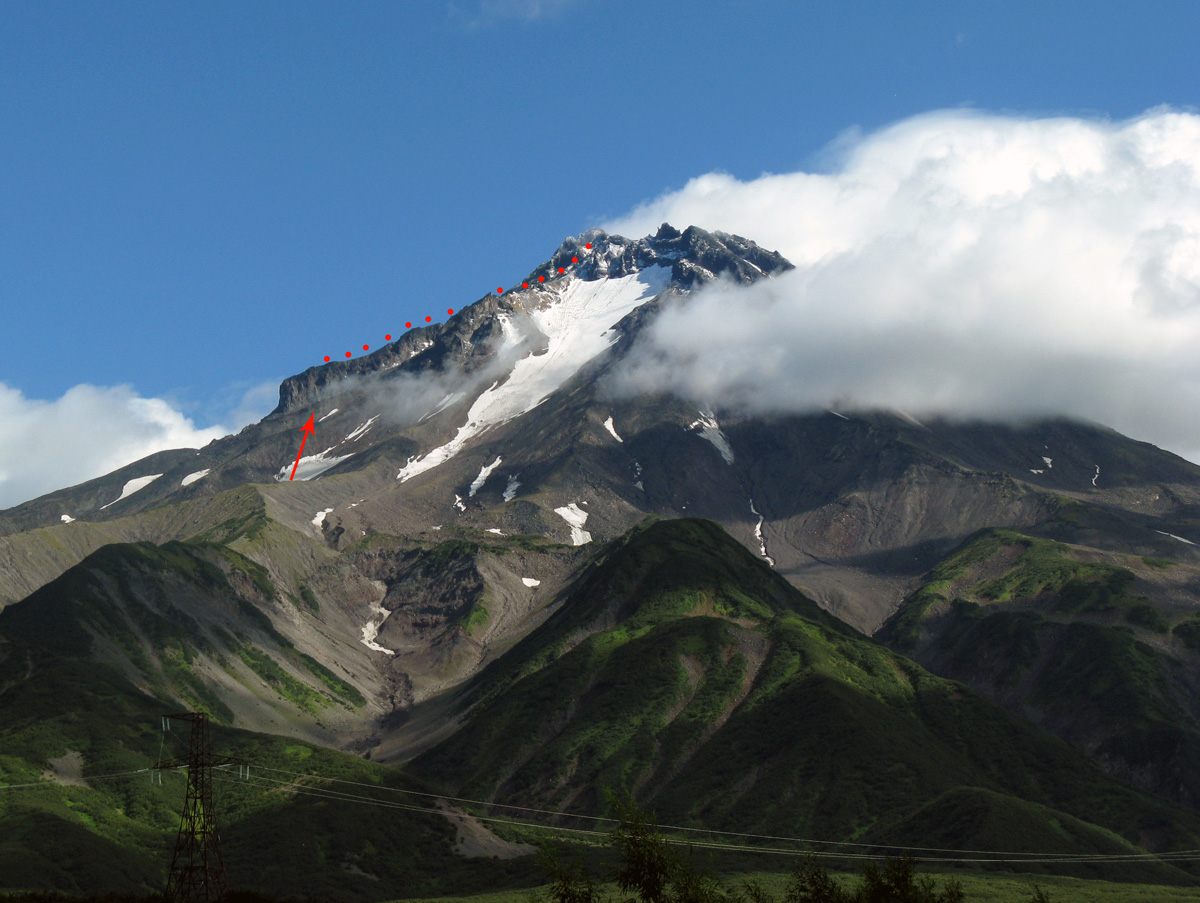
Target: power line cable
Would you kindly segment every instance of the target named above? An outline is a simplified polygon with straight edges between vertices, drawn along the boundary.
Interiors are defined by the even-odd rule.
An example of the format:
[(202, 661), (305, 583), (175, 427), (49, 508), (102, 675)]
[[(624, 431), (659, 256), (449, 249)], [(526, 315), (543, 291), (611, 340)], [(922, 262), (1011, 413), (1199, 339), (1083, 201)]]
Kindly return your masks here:
[[(1200, 849), (1164, 853), (1063, 854), (1047, 853), (1012, 854), (1005, 851), (979, 851), (989, 854), (986, 858), (941, 857), (920, 857), (917, 861), (948, 863), (995, 863), (1012, 864), (1165, 861), (1187, 862), (1200, 860)], [(814, 855), (812, 850), (787, 850), (771, 847), (664, 838), (664, 842), (676, 845), (735, 852), (746, 852), (796, 856)], [(289, 791), (339, 800), (438, 814), (436, 809), (408, 806), (354, 794), (315, 788), (301, 788), (292, 786)], [(606, 832), (520, 821), (494, 816), (484, 816), (466, 813), (476, 820), (549, 831), (608, 837)], [(291, 772), (259, 764), (259, 768), (311, 779), (339, 782), (402, 793), (406, 790), (306, 773)], [(822, 857), (858, 860), (877, 860), (887, 858), (882, 854), (822, 851), (815, 854)], [(266, 778), (262, 780), (286, 787), (290, 782), (279, 779)], [(445, 799), (434, 794), (418, 793), (423, 796)], [(794, 842), (804, 842), (789, 838), (778, 838)], [(481, 801), (469, 801), (482, 805), (490, 805)], [(683, 829), (703, 832), (707, 829)], [(709, 832), (734, 834), (738, 832)], [(532, 810), (546, 812), (552, 810)]]
[[(662, 829), (686, 832), (824, 846), (850, 846), (876, 850), (897, 850), (919, 852), (952, 853), (988, 856), (1025, 857), (1021, 859), (987, 860), (982, 861), (1061, 861), (1061, 858), (1048, 859), (1044, 857), (1071, 857), (1072, 861), (1089, 861), (1096, 856), (1127, 856), (1153, 860), (1168, 858), (1193, 861), (1191, 857), (1200, 857), (1200, 849), (1194, 849), (1161, 853), (1098, 854), (1016, 853), (1005, 851), (912, 846), (841, 841), (831, 841), (671, 825), (658, 825)], [(307, 773), (300, 773), (258, 764), (259, 768), (300, 777), (307, 777), (419, 796), (489, 807), (503, 808), (567, 818), (618, 824), (615, 819), (470, 799), (454, 797)], [(766, 849), (759, 847), (749, 847), (755, 850)], [(956, 859), (952, 861), (981, 861)]]

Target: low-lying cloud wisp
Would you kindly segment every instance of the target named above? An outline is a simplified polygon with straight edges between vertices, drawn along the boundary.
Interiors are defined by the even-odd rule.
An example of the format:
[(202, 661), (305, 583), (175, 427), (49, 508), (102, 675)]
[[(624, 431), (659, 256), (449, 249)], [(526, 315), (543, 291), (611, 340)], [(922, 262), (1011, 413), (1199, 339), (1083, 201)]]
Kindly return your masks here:
[(20, 391), (0, 383), (0, 423), (5, 424), (0, 436), (0, 510), (49, 492), (97, 477), (164, 449), (201, 447), (230, 431), (220, 426), (200, 430), (174, 406), (163, 399), (141, 397), (130, 386), (100, 387), (84, 384), (73, 387), (52, 402), (26, 398)]
[(707, 174), (605, 226), (611, 232), (643, 236), (664, 222), (737, 233), (784, 254), (798, 269), (746, 289), (719, 282), (663, 313), (649, 326), (615, 384), (617, 391), (643, 391), (648, 384), (715, 405), (765, 412), (796, 412), (827, 408), (897, 408), (916, 414), (1006, 418), (1064, 414), (1094, 420), (1200, 460), (1200, 115), (1159, 109), (1124, 122), (1067, 118), (1026, 118), (950, 110), (917, 116), (869, 135), (841, 139), (831, 172), (766, 175), (746, 183), (722, 174)]

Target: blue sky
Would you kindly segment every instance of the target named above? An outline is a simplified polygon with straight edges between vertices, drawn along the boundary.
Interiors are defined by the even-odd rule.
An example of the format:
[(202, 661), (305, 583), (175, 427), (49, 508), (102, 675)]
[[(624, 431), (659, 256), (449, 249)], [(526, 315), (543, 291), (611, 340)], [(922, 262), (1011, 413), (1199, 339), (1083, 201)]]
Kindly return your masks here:
[(866, 134), (928, 111), (962, 107), (1029, 117), (1058, 116), (1124, 120), (1161, 105), (1190, 111), (1200, 104), (1194, 71), (1200, 7), (1193, 3), (873, 2), (867, 3), (458, 0), (453, 3), (2, 3), (0, 12), (0, 303), (4, 312), (0, 382), (7, 391), (11, 430), (33, 406), (47, 416), (75, 386), (126, 387), (133, 397), (162, 400), (197, 429), (236, 426), (271, 409), (274, 392), (261, 386), (402, 331), (404, 322), (438, 318), (525, 274), (563, 240), (716, 171), (749, 181), (763, 174), (822, 170), (828, 145), (854, 128)]

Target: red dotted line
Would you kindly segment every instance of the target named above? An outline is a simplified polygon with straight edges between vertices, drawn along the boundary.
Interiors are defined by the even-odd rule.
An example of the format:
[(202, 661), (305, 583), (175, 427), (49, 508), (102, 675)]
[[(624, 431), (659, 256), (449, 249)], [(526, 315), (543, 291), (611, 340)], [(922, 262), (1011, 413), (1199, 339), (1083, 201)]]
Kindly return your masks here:
[[(392, 336), (389, 334), (384, 336), (386, 341), (391, 341)], [(352, 351), (348, 351), (344, 354), (349, 359), (352, 355)], [(363, 352), (369, 351), (369, 345), (363, 345)], [(323, 357), (325, 362), (329, 362), (331, 357), (327, 355)], [(406, 328), (411, 328), (413, 323), (407, 322), (405, 323)], [(427, 323), (431, 322), (431, 316), (426, 316), (425, 320)], [(448, 309), (447, 311), (448, 315), (453, 315), (453, 309)]]
[[(352, 358), (352, 351), (345, 351), (345, 358)], [(562, 275), (565, 271), (565, 267), (558, 267), (558, 273)], [(527, 289), (530, 287), (529, 283), (523, 281), (522, 288)], [(497, 294), (502, 294), (504, 290), (502, 286), (496, 289)], [(391, 341), (393, 337), (389, 334), (384, 336), (386, 341)], [(406, 329), (412, 328), (412, 322), (405, 322)], [(363, 352), (369, 351), (369, 345), (363, 344)], [(425, 322), (430, 323), (432, 319), (431, 316), (425, 316)], [(325, 362), (330, 362), (331, 357), (327, 355), (323, 357)], [(539, 275), (538, 282), (545, 282), (545, 277)], [(578, 257), (572, 257), (571, 263), (578, 263)], [(453, 315), (454, 309), (447, 309), (447, 315)], [(592, 246), (591, 243), (586, 243), (585, 248), (590, 250)]]

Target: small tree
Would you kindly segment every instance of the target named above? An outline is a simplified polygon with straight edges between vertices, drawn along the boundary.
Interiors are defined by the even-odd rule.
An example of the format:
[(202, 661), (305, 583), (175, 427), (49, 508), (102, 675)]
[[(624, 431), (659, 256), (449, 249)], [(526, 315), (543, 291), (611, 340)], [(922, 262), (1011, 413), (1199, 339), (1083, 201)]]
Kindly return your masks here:
[[(777, 903), (776, 898), (756, 883), (745, 883), (740, 890), (725, 890), (716, 879), (698, 873), (690, 860), (681, 859), (655, 823), (630, 797), (618, 797), (606, 790), (608, 801), (620, 823), (611, 836), (620, 860), (610, 876), (624, 894), (635, 894), (623, 903)], [(791, 875), (782, 903), (965, 903), (961, 884), (952, 878), (941, 888), (932, 877), (916, 875), (913, 859), (889, 859), (882, 868), (868, 863), (857, 886), (846, 889), (813, 859), (809, 859)], [(564, 865), (550, 850), (543, 848), (538, 862), (552, 881), (544, 899), (549, 903), (606, 903), (595, 880), (579, 865)], [(1049, 903), (1037, 887), (1031, 903)]]
[(679, 876), (682, 864), (666, 842), (656, 823), (651, 822), (644, 811), (629, 797), (619, 797), (607, 790), (606, 795), (621, 823), (612, 836), (621, 858), (621, 864), (613, 876), (623, 892), (635, 891), (641, 903), (670, 903), (669, 885)]
[(804, 864), (793, 872), (784, 896), (784, 903), (851, 903), (851, 896), (824, 869), (819, 866), (814, 858), (809, 858)]
[[(548, 847), (541, 847), (538, 853), (538, 865), (551, 879), (551, 885), (547, 892), (547, 900), (551, 903), (602, 903), (603, 899), (595, 881), (579, 863), (566, 864)], [(535, 894), (532, 899), (537, 899)]]
[(931, 876), (916, 876), (913, 859), (905, 857), (900, 859), (889, 859), (882, 870), (870, 863), (864, 866), (862, 879), (853, 896), (854, 903), (964, 903), (964, 893), (960, 883), (952, 878), (943, 889), (939, 889)]

